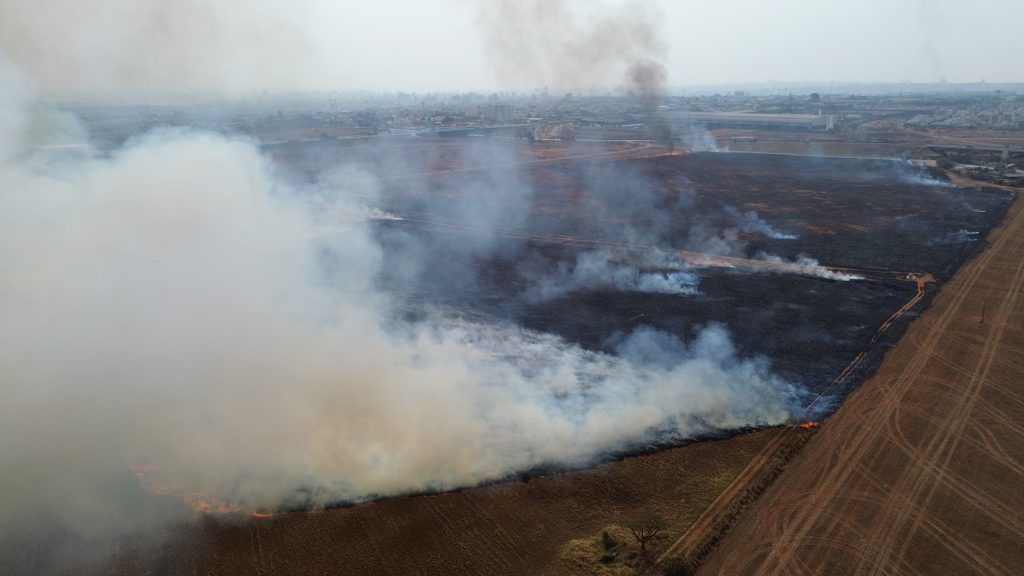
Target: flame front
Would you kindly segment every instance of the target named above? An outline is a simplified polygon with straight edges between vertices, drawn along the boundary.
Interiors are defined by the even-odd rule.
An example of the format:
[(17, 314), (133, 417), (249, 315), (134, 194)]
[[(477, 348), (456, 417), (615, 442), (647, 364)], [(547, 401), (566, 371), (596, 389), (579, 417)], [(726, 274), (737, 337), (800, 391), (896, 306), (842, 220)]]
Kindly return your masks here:
[(188, 493), (164, 482), (159, 479), (160, 466), (154, 463), (129, 462), (128, 466), (142, 488), (154, 495), (161, 496), (172, 496), (181, 500), (183, 504), (200, 513), (221, 515), (234, 514), (247, 514), (254, 518), (269, 518), (277, 515), (277, 513), (264, 511), (257, 511), (240, 505), (218, 500), (203, 494)]

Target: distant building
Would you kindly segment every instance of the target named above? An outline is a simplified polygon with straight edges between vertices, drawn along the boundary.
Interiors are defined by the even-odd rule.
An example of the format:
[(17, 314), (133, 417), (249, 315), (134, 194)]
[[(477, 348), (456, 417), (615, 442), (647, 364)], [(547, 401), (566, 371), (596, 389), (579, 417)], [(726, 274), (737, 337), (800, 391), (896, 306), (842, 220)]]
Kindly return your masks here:
[(490, 104), (483, 107), (482, 115), (484, 119), (494, 123), (506, 123), (512, 121), (512, 106), (508, 104)]
[(812, 131), (829, 131), (835, 129), (837, 117), (833, 114), (778, 114), (743, 112), (681, 112), (670, 115), (678, 121), (699, 123), (709, 128), (734, 128), (766, 130)]

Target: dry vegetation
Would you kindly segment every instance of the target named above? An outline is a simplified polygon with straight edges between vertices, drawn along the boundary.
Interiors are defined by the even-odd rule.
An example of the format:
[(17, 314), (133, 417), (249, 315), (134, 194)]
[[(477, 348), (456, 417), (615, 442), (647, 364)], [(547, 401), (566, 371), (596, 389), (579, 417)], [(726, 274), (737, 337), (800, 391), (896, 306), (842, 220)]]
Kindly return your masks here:
[[(390, 499), (365, 505), (322, 512), (286, 514), (270, 518), (207, 525), (209, 563), (203, 573), (212, 575), (269, 574), (544, 574), (587, 573), (581, 570), (594, 559), (588, 544), (610, 526), (621, 525), (640, 512), (655, 512), (667, 520), (666, 537), (647, 550), (652, 559), (680, 536), (774, 438), (786, 429), (773, 428), (744, 434), (728, 440), (704, 442), (604, 464), (590, 470), (544, 476), (451, 493)], [(623, 542), (626, 559), (639, 549), (614, 527), (610, 531), (616, 541)]]

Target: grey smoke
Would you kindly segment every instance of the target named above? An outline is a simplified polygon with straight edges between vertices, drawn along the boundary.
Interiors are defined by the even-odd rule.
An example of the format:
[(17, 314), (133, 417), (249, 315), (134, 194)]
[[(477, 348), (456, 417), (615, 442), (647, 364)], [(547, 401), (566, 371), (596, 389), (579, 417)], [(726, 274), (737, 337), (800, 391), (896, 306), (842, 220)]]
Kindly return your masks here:
[[(340, 172), (331, 186), (352, 188), (364, 200), (323, 213), (324, 200), (284, 184), (250, 141), (188, 131), (150, 132), (104, 158), (81, 157), (39, 167), (26, 162), (23, 136), (33, 128), (27, 104), (9, 100), (18, 82), (8, 74), (3, 79), (0, 190), (0, 383), (0, 482), (9, 496), (0, 505), (0, 535), (47, 513), (83, 533), (104, 525), (130, 529), (164, 517), (129, 505), (116, 488), (132, 463), (151, 464), (151, 479), (181, 495), (195, 494), (251, 508), (308, 505), (470, 485), (539, 466), (583, 465), (608, 454), (662, 438), (680, 439), (721, 429), (786, 422), (794, 412), (801, 391), (771, 374), (766, 360), (738, 358), (724, 328), (711, 326), (690, 344), (642, 334), (626, 337), (618, 356), (585, 351), (554, 336), (526, 331), (513, 325), (469, 323), (441, 314), (413, 324), (396, 321), (390, 296), (377, 291), (383, 251), (363, 218), (347, 217), (373, 205), (374, 179), (357, 171)], [(500, 216), (481, 195), (489, 181), (483, 175), (477, 190), (470, 181), (471, 213)], [(636, 361), (650, 357), (664, 358), (656, 365)]]
[[(427, 179), (414, 177), (390, 183), (400, 191), (400, 204), (395, 215), (433, 232), (426, 235), (395, 226), (375, 230), (375, 238), (384, 248), (387, 260), (381, 272), (390, 285), (413, 291), (452, 294), (463, 293), (475, 283), (479, 263), (489, 259), (514, 257), (522, 246), (518, 243), (508, 241), (508, 235), (523, 226), (531, 210), (534, 191), (524, 180), (520, 172), (504, 168), (516, 163), (515, 151), (500, 143), (476, 141), (461, 148), (464, 155), (457, 165), (461, 167), (484, 167), (479, 169), (467, 169), (438, 187)], [(394, 166), (402, 166), (404, 173), (416, 175), (428, 172), (428, 167), (419, 161), (406, 158), (394, 158)], [(346, 179), (333, 177), (323, 186), (331, 193), (352, 188)], [(362, 189), (374, 189), (377, 185), (371, 182), (363, 185)]]
[(917, 10), (919, 17), (917, 22), (923, 36), (920, 52), (931, 68), (932, 79), (943, 83), (948, 82), (944, 70), (945, 66), (943, 60), (936, 47), (936, 36), (945, 33), (945, 27), (939, 22), (936, 7), (931, 3), (924, 0), (916, 0)]
[(0, 50), (29, 71), (35, 84), (48, 92), (96, 94), (117, 97), (145, 94), (175, 95), (229, 91), (256, 91), (268, 88), (293, 89), (314, 84), (317, 72), (329, 70), (319, 59), (318, 49), (323, 48), (308, 32), (309, 14), (315, 3), (303, 0), (290, 3), (286, 11), (273, 0), (251, 0), (242, 6), (228, 2), (165, 2), (161, 0), (104, 0), (101, 5), (87, 5), (75, 0), (40, 0), (29, 7), (17, 0), (1, 0), (0, 5)]
[(794, 260), (788, 260), (779, 256), (761, 252), (756, 255), (756, 259), (780, 265), (779, 271), (783, 273), (804, 275), (839, 281), (863, 280), (863, 276), (831, 269), (820, 264), (816, 259), (803, 255), (798, 255)]
[(728, 145), (722, 145), (714, 135), (710, 132), (701, 124), (690, 122), (686, 124), (679, 137), (683, 144), (693, 152), (729, 152)]
[(667, 78), (667, 70), (663, 64), (649, 59), (641, 59), (631, 64), (628, 70), (628, 77), (643, 99), (647, 103), (648, 107), (653, 109), (662, 96)]
[(899, 160), (876, 160), (866, 161), (865, 169), (858, 174), (858, 178), (868, 181), (897, 182), (912, 185), (942, 188), (956, 188), (953, 184), (948, 181), (939, 178), (927, 168), (916, 163), (908, 158)]
[(919, 165), (908, 159), (901, 162), (894, 163), (894, 179), (901, 182), (916, 185), (944, 188), (955, 188), (955, 185), (948, 181), (939, 179), (924, 167)]
[(661, 24), (663, 17), (658, 7), (650, 2), (582, 2), (578, 0), (502, 0), (497, 2), (477, 3), (480, 20), (485, 29), (488, 52), (500, 79), (514, 86), (551, 87), (561, 89), (592, 89), (605, 86), (613, 79), (625, 79), (629, 86), (653, 98), (659, 93), (667, 75), (661, 63), (668, 51)]
[(749, 233), (758, 233), (772, 239), (787, 240), (794, 240), (798, 238), (798, 235), (782, 232), (777, 230), (761, 217), (756, 211), (750, 210), (742, 212), (731, 206), (727, 206), (723, 208), (730, 216), (734, 218), (737, 228), (741, 231)]
[(955, 232), (951, 232), (939, 237), (932, 238), (928, 240), (928, 245), (958, 245), (978, 241), (980, 233), (976, 231), (961, 229)]
[(572, 292), (602, 290), (613, 290), (627, 292), (690, 295), (699, 295), (699, 277), (695, 272), (688, 270), (665, 270), (643, 271), (632, 265), (616, 262), (611, 253), (606, 250), (578, 253), (574, 266), (570, 269), (565, 263), (559, 263), (555, 271), (546, 271), (523, 296), (530, 301), (540, 301), (561, 297)]
[(748, 257), (748, 243), (743, 234), (757, 234), (772, 240), (798, 240), (798, 235), (777, 229), (753, 210), (742, 211), (733, 206), (723, 204), (720, 209), (726, 217), (718, 222), (712, 222), (699, 212), (691, 214), (691, 220), (688, 224), (686, 238), (683, 246), (685, 250), (723, 256)]

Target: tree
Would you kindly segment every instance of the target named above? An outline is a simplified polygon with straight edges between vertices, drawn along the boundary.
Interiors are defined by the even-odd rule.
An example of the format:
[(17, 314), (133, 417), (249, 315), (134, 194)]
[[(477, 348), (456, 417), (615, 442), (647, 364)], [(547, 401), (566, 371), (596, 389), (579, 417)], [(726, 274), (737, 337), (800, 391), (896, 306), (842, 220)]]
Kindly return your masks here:
[(646, 553), (646, 544), (655, 540), (661, 537), (664, 530), (668, 528), (667, 522), (659, 515), (652, 513), (640, 517), (628, 523), (626, 528), (636, 539), (640, 543), (642, 553)]

